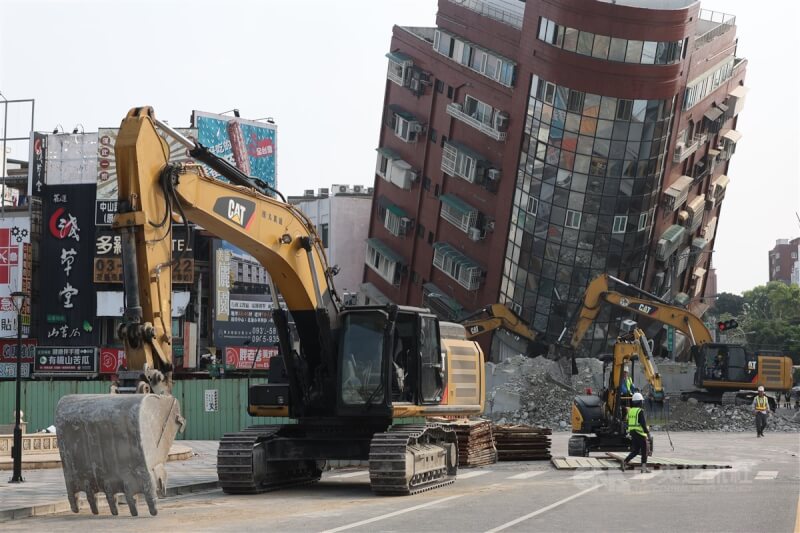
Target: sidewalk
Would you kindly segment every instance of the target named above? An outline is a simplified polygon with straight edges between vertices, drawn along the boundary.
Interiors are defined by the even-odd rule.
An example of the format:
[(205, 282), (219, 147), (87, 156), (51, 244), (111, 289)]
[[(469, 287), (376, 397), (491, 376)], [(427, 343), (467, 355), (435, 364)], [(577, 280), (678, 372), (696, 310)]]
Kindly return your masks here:
[[(67, 499), (62, 468), (38, 469), (26, 469), (23, 461), (23, 477), (26, 482), (19, 484), (8, 483), (12, 473), (8, 470), (0, 470), (0, 522), (11, 519), (69, 511), (69, 504)], [(166, 464), (168, 479), (168, 497), (217, 486), (216, 457), (218, 441), (176, 441), (177, 445), (190, 447), (196, 455), (187, 460), (171, 461)]]

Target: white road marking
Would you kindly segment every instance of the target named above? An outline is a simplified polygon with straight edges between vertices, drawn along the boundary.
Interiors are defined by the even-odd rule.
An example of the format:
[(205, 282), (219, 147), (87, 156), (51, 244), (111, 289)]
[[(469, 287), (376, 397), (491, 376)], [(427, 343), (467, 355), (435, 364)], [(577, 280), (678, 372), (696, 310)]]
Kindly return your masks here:
[(477, 470), (479, 471), (474, 471), (468, 472), (464, 474), (459, 474), (457, 475), (457, 479), (468, 479), (474, 477), (480, 476), (491, 472), (491, 470)]
[(462, 497), (464, 495), (454, 495), (443, 498), (397, 511), (372, 518), (349, 524), (332, 529), (321, 532), (323, 533), (333, 533), (362, 526), (368, 524), (393, 517), (410, 512)]
[(539, 515), (592, 491), (593, 491), (603, 486), (598, 484), (573, 495), (558, 501), (550, 505), (528, 514), (494, 528), (485, 533), (494, 533), (515, 525), (519, 523)]
[(693, 480), (711, 480), (717, 477), (717, 476), (723, 472), (720, 470), (707, 470), (700, 473), (693, 478)]
[(524, 479), (528, 479), (544, 473), (544, 471), (528, 471), (530, 472), (525, 472), (511, 476), (507, 479), (514, 479), (519, 480)]
[(590, 472), (585, 472), (573, 475), (570, 479), (575, 480), (585, 480), (590, 479), (596, 476), (602, 472), (600, 471), (588, 471)]
[(756, 475), (754, 479), (757, 480), (771, 480), (776, 479), (779, 473), (778, 471), (759, 471)]
[(646, 480), (651, 479), (662, 473), (661, 471), (653, 471), (649, 473), (641, 473), (634, 476), (629, 479), (636, 480)]
[(364, 476), (369, 474), (369, 471), (358, 471), (354, 472), (351, 472), (340, 474), (330, 476), (330, 478), (350, 478), (355, 477)]

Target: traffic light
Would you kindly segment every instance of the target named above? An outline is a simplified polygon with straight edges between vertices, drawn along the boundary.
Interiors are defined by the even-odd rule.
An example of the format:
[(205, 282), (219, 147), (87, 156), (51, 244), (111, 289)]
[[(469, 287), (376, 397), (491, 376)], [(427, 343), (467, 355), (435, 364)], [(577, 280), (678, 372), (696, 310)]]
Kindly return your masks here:
[(738, 323), (736, 319), (732, 319), (725, 321), (718, 321), (718, 330), (722, 332), (729, 330), (738, 328)]

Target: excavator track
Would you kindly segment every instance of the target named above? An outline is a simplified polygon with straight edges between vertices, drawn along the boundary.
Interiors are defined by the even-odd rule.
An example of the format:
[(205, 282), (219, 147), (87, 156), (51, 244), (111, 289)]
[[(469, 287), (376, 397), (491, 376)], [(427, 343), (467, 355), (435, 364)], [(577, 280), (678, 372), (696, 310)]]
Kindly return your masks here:
[(226, 494), (252, 494), (266, 492), (303, 484), (312, 483), (319, 480), (321, 473), (314, 461), (268, 461), (263, 443), (277, 437), (283, 426), (274, 426), (253, 426), (239, 432), (224, 435), (220, 443), (217, 456), (217, 469), (220, 486)]
[(374, 434), (371, 443), (369, 457), (369, 468), (371, 488), (377, 495), (410, 495), (451, 484), (455, 481), (457, 470), (457, 442), (455, 432), (435, 425), (402, 425), (390, 427), (386, 432)]

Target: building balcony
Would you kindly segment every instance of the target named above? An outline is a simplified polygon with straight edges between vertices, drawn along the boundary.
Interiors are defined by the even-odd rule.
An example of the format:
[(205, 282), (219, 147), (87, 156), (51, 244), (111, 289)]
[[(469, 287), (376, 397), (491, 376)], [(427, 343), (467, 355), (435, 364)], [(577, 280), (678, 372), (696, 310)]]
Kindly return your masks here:
[(524, 3), (522, 9), (515, 11), (501, 8), (498, 4), (489, 0), (448, 0), (449, 2), (492, 19), (521, 30), (523, 23)]
[(695, 134), (693, 138), (686, 143), (680, 141), (676, 144), (673, 159), (673, 163), (681, 163), (691, 155), (696, 152), (699, 147), (707, 141), (707, 134), (703, 133), (704, 134)]
[(434, 250), (433, 266), (455, 281), (464, 288), (471, 291), (479, 290), (483, 276), (482, 269), (478, 263), (462, 253), (449, 244), (441, 242), (437, 242), (433, 244)]
[(454, 102), (447, 105), (446, 113), (456, 119), (467, 124), (495, 140), (501, 142), (505, 141), (507, 137), (507, 133), (499, 128), (505, 128), (508, 119), (508, 115), (504, 113), (495, 111), (494, 120), (490, 120), (488, 123), (480, 120), (470, 115), (464, 111), (462, 104)]

